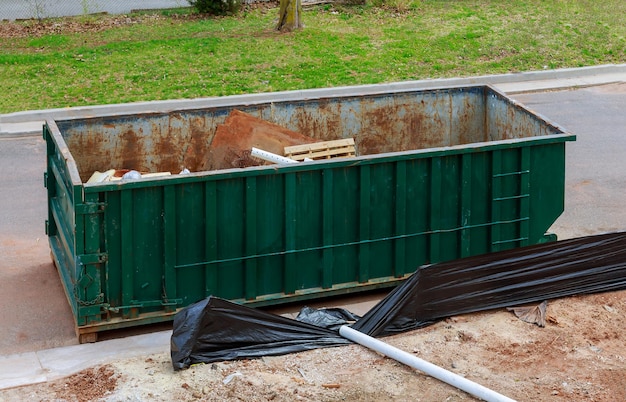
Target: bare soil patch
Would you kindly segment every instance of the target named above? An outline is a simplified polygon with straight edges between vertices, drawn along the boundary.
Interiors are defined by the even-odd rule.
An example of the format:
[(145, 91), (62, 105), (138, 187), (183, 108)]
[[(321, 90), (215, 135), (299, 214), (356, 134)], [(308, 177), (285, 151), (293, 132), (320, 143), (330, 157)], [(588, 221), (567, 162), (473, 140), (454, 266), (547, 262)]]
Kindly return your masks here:
[(83, 402), (101, 399), (115, 390), (117, 386), (118, 376), (110, 365), (98, 366), (100, 367), (86, 369), (61, 381), (56, 382), (53, 387), (57, 397), (63, 400)]
[(124, 15), (112, 16), (103, 16), (99, 18), (81, 19), (83, 18), (60, 18), (40, 20), (8, 21), (0, 22), (0, 38), (32, 38), (55, 34), (67, 34), (93, 32), (101, 32), (109, 29), (164, 19), (165, 17), (154, 14), (155, 15), (128, 16)]
[[(141, 14), (119, 15), (111, 15), (104, 13), (96, 15), (44, 19), (40, 20), (34, 19), (11, 21), (0, 21), (0, 38), (32, 38), (55, 34), (67, 34), (99, 32), (120, 27), (142, 24), (148, 24), (166, 20), (173, 21), (192, 21), (219, 17), (203, 14), (178, 14), (164, 15), (157, 12), (151, 13), (147, 12)], [(277, 7), (277, 1), (261, 1), (248, 4), (244, 7), (251, 10), (258, 9), (263, 11)]]

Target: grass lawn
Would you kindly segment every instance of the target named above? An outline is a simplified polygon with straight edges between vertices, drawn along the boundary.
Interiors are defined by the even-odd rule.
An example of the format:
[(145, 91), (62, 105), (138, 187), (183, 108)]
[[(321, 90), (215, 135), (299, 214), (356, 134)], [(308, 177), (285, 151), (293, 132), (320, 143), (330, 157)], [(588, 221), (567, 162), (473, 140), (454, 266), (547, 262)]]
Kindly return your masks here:
[(0, 22), (0, 113), (60, 107), (199, 97), (437, 78), (562, 68), (626, 62), (626, 0), (556, 0), (466, 0), (432, 1), (424, 0), (392, 7), (322, 5), (305, 8), (303, 15), (304, 29), (289, 34), (274, 31), (279, 8), (250, 9), (229, 17), (202, 17), (188, 12), (115, 16), (102, 15), (43, 21)]

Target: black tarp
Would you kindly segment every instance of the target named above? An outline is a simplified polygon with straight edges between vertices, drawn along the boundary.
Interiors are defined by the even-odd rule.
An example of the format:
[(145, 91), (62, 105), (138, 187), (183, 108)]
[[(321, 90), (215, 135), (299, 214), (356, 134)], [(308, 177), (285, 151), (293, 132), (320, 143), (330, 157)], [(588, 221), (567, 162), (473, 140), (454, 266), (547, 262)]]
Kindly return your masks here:
[(175, 370), (187, 368), (192, 364), (276, 355), (350, 343), (351, 342), (340, 337), (337, 331), (261, 311), (214, 297), (210, 297), (187, 307), (175, 315), (173, 326), (173, 333), (171, 339), (171, 352), (172, 362)]
[[(626, 231), (560, 241), (423, 266), (355, 323), (351, 327), (373, 337), (392, 334), (423, 327), (450, 316), (549, 300), (573, 295), (626, 289)], [(333, 330), (286, 318), (211, 297), (186, 308), (177, 314), (174, 320), (171, 350), (172, 361), (175, 369), (185, 368), (192, 364), (283, 354), (350, 343)], [(338, 317), (347, 321), (357, 318), (347, 315)]]

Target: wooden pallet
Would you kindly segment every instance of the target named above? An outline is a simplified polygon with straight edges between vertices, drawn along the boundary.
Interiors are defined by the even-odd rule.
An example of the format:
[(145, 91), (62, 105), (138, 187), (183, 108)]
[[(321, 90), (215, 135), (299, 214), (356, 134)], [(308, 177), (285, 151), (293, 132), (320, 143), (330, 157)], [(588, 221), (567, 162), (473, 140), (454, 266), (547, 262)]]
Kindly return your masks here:
[(302, 161), (306, 158), (315, 160), (342, 157), (352, 157), (356, 156), (355, 143), (353, 138), (339, 140), (327, 141), (309, 144), (284, 147), (284, 155), (289, 158), (299, 161)]

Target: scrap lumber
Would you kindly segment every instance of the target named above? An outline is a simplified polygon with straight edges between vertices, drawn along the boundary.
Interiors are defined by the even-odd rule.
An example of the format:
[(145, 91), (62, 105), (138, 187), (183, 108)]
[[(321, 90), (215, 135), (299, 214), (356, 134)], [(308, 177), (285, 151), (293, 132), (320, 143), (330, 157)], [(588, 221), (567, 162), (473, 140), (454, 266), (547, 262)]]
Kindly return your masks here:
[(352, 157), (356, 156), (355, 143), (353, 138), (347, 138), (338, 140), (326, 141), (308, 144), (288, 146), (283, 149), (286, 157), (299, 161), (302, 161), (306, 158), (315, 160), (342, 157)]

